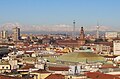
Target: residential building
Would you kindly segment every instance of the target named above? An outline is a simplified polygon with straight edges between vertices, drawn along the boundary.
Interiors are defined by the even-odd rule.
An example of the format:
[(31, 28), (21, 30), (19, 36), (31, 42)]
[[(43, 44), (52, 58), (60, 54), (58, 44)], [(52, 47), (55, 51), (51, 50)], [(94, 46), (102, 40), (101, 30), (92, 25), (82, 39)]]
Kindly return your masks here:
[(105, 38), (108, 39), (110, 39), (117, 38), (118, 34), (117, 36), (117, 32), (106, 32), (105, 34)]
[(14, 28), (13, 29), (13, 41), (19, 41), (20, 39), (20, 28), (16, 27)]
[(114, 40), (113, 43), (113, 49), (114, 55), (120, 55), (120, 40)]
[(1, 39), (7, 39), (8, 35), (8, 32), (4, 30), (2, 30), (1, 33)]

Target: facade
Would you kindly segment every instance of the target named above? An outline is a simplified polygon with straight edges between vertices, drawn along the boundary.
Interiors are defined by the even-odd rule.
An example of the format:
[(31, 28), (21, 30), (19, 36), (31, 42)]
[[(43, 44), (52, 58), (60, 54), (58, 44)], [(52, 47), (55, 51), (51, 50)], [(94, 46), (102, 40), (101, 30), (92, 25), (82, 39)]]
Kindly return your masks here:
[(107, 32), (106, 31), (105, 36), (106, 39), (117, 38), (118, 35), (117, 32)]
[(120, 40), (115, 40), (113, 43), (113, 49), (114, 55), (120, 55)]
[(93, 49), (95, 49), (95, 52), (101, 54), (106, 54), (107, 55), (108, 54), (109, 55), (111, 51), (111, 47), (107, 45), (101, 44), (96, 44)]
[[(111, 53), (113, 50), (113, 43), (111, 42), (94, 42), (94, 43), (91, 47), (94, 51), (96, 53), (107, 55), (111, 54)], [(91, 44), (92, 44), (92, 43), (91, 42)]]
[(20, 73), (23, 75), (28, 75), (29, 74), (34, 76), (34, 78), (32, 79), (44, 79), (51, 74), (51, 73), (45, 70), (41, 69), (38, 69), (40, 70), (29, 72), (31, 73), (26, 72)]
[(0, 73), (9, 72), (11, 71), (11, 68), (9, 63), (0, 63)]
[(120, 32), (118, 32), (117, 36), (118, 34), (118, 38), (120, 38)]
[(20, 28), (16, 27), (14, 28), (13, 29), (13, 41), (19, 41), (20, 39)]
[(17, 60), (9, 60), (9, 63), (11, 67), (11, 69), (17, 69), (18, 68), (18, 64)]
[(2, 30), (1, 33), (1, 39), (7, 39), (8, 35), (8, 32), (4, 30)]

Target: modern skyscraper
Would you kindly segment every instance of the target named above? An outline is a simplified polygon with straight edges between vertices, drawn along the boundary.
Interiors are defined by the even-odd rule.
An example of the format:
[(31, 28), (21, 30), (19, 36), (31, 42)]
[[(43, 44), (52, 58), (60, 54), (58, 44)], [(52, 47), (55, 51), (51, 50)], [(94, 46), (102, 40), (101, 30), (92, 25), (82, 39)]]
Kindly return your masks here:
[(20, 39), (20, 28), (16, 27), (14, 28), (13, 29), (13, 41), (19, 41)]

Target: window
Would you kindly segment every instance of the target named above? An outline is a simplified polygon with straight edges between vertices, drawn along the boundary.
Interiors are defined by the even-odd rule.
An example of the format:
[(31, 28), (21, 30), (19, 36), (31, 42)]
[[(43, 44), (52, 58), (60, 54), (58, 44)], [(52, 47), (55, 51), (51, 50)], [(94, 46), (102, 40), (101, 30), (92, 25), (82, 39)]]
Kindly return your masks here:
[(8, 67), (5, 68), (8, 69)]
[(4, 67), (1, 68), (4, 69)]

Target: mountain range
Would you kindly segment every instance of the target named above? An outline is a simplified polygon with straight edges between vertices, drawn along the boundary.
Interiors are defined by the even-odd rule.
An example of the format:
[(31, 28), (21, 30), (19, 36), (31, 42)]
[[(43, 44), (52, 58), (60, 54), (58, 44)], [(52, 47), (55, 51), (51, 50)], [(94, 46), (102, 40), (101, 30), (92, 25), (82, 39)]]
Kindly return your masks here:
[[(52, 32), (58, 33), (57, 32), (59, 33), (62, 32), (66, 33), (67, 32), (72, 32), (73, 30), (73, 25), (62, 24), (50, 25), (24, 25), (17, 23), (6, 23), (0, 26), (1, 31), (2, 30), (6, 30), (11, 32), (14, 27), (19, 27), (21, 30), (21, 32), (32, 32), (37, 33), (42, 32), (46, 33), (45, 32), (47, 33)], [(91, 32), (96, 31), (97, 27), (96, 29), (97, 26), (84, 27), (83, 25), (85, 31)], [(103, 26), (99, 26), (99, 31), (110, 31), (113, 29), (111, 27)], [(76, 32), (79, 32), (80, 31), (80, 27), (82, 26), (76, 26), (75, 29)]]

